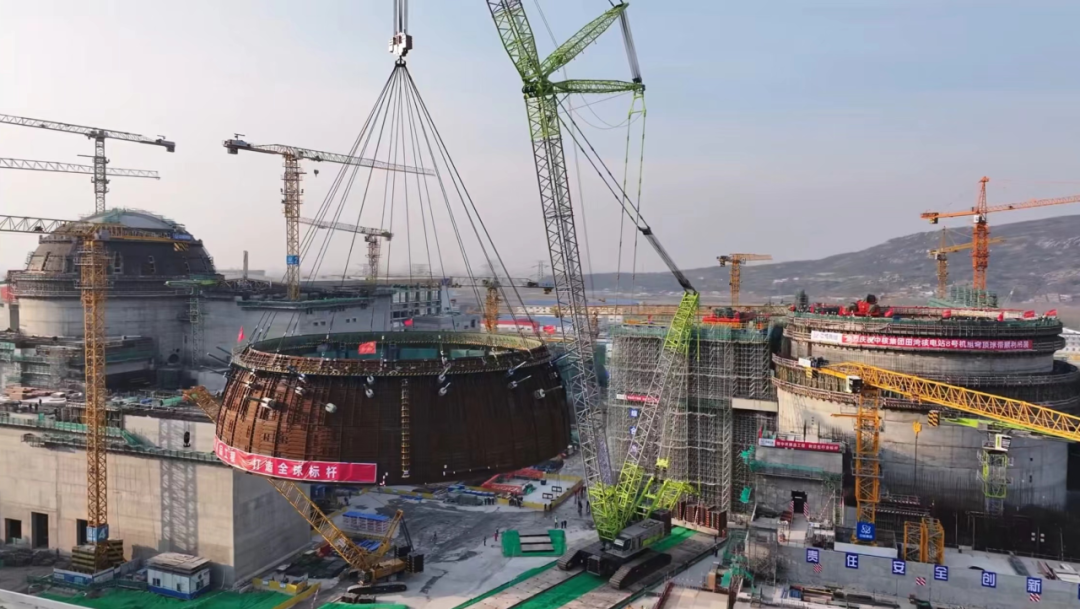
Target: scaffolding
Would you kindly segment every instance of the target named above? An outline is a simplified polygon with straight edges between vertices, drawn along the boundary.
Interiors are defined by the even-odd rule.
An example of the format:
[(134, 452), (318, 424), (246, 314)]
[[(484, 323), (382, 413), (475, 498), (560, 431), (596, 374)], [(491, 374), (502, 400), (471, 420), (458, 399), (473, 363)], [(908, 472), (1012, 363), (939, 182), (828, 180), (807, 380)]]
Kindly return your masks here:
[(990, 516), (1001, 516), (1004, 512), (1004, 505), (1007, 494), (1008, 480), (1007, 470), (1009, 458), (1008, 453), (1008, 444), (1004, 439), (1009, 436), (991, 433), (989, 440), (985, 443), (979, 453), (981, 468), (979, 476), (983, 483), (985, 510)]
[[(744, 465), (732, 463), (739, 451), (735, 446), (753, 445), (757, 423), (749, 423), (754, 431), (741, 430), (738, 443), (734, 438), (735, 415), (732, 406), (734, 398), (775, 399), (775, 390), (770, 381), (770, 357), (767, 331), (701, 325), (693, 330), (687, 360), (676, 363), (676, 383), (668, 390), (676, 406), (665, 423), (661, 443), (670, 456), (669, 473), (675, 479), (688, 482), (696, 489), (696, 506), (706, 512), (726, 512), (733, 509), (732, 498), (743, 488), (733, 489), (733, 467), (740, 467), (740, 479), (748, 484), (749, 476)], [(610, 450), (615, 461), (624, 457), (631, 437), (636, 431), (636, 420), (658, 360), (665, 329), (659, 326), (627, 325), (614, 328), (607, 417)]]
[(944, 560), (944, 529), (939, 520), (925, 515), (918, 521), (908, 521), (904, 522), (902, 555), (904, 560), (935, 564), (942, 564)]

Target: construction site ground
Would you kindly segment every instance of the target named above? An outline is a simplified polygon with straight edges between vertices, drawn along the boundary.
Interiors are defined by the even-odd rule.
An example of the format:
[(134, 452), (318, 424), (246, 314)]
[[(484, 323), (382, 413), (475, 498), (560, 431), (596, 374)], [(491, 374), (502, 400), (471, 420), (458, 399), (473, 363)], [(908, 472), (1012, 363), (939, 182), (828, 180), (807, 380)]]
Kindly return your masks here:
[(40, 597), (63, 602), (80, 607), (88, 607), (94, 609), (178, 609), (182, 607), (186, 609), (272, 609), (289, 600), (290, 596), (280, 593), (263, 591), (243, 594), (224, 591), (212, 591), (190, 601), (167, 597), (150, 592), (120, 589), (111, 589), (96, 597), (88, 597), (82, 592), (72, 595), (53, 593), (41, 593)]

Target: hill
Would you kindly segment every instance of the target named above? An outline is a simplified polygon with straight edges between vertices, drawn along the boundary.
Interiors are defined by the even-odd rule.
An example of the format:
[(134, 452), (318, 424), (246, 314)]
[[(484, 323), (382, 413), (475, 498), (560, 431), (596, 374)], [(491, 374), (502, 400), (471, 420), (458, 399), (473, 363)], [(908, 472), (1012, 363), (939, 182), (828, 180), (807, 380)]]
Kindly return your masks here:
[[(819, 259), (778, 263), (751, 263), (742, 268), (742, 302), (760, 302), (768, 298), (784, 298), (803, 288), (813, 299), (857, 297), (868, 293), (887, 294), (894, 302), (901, 299), (924, 300), (936, 287), (936, 264), (926, 252), (939, 244), (939, 229), (892, 239), (871, 248)], [(1057, 295), (1080, 295), (1080, 214), (1017, 223), (992, 225), (992, 237), (1004, 237), (1005, 243), (992, 245), (988, 277), (988, 288), (999, 293), (1003, 302), (1021, 302), (1035, 298), (1057, 301)], [(689, 269), (685, 272), (701, 293), (719, 292), (725, 301), (728, 293), (728, 269), (716, 265), (705, 268)], [(654, 295), (678, 291), (678, 285), (668, 273), (647, 273), (637, 275), (638, 290)], [(970, 283), (972, 274), (970, 253), (965, 251), (949, 255), (950, 283)], [(615, 291), (615, 273), (594, 274), (591, 279), (596, 290)], [(972, 235), (965, 225), (949, 229), (949, 242), (954, 245), (969, 242)], [(624, 274), (623, 285), (625, 291), (630, 283)], [(767, 244), (756, 250), (768, 252)]]

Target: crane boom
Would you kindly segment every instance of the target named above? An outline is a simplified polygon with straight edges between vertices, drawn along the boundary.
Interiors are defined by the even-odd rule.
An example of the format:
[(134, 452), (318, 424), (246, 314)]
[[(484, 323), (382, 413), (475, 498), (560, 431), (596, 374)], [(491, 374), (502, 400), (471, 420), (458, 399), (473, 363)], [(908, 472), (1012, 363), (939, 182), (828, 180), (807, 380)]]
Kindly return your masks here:
[(9, 124), (83, 135), (95, 141), (95, 153), (93, 157), (93, 179), (95, 198), (95, 214), (105, 211), (105, 203), (109, 180), (107, 168), (108, 160), (105, 155), (105, 140), (111, 139), (163, 147), (170, 153), (175, 152), (176, 143), (161, 137), (153, 138), (133, 133), (71, 124), (59, 122), (0, 114), (0, 124)]
[(973, 287), (980, 290), (986, 290), (986, 275), (989, 259), (989, 240), (990, 232), (987, 215), (996, 212), (1035, 208), (1080, 202), (1080, 195), (1048, 199), (1035, 199), (1024, 202), (991, 206), (987, 204), (986, 188), (989, 178), (984, 176), (980, 181), (980, 189), (976, 205), (969, 210), (950, 212), (923, 212), (920, 217), (936, 225), (940, 219), (968, 216), (975, 216), (972, 244)]
[(1080, 417), (1028, 402), (999, 396), (859, 363), (844, 362), (813, 369), (821, 373), (848, 380), (848, 386), (852, 392), (857, 393), (859, 384), (896, 394), (904, 397), (961, 411), (1012, 426), (1049, 436), (1080, 443)]
[[(389, 549), (389, 543), (402, 519), (404, 513), (399, 510), (391, 522), (387, 532), (380, 541), (380, 545), (375, 551), (369, 552), (356, 545), (333, 521), (304, 491), (298, 484), (289, 480), (264, 477), (267, 482), (276, 489), (344, 561), (351, 567), (360, 572), (362, 579), (369, 575), (371, 570)], [(184, 391), (184, 398), (198, 407), (216, 426), (219, 420), (220, 403), (201, 385)]]
[[(6, 158), (0, 158), (0, 169), (9, 169), (86, 174), (94, 174), (94, 166), (59, 162)], [(127, 177), (160, 179), (158, 172), (151, 170), (126, 169), (120, 168), (109, 168), (105, 171), (107, 176), (116, 177)]]
[[(626, 11), (628, 4), (620, 3), (590, 22), (541, 62), (535, 44), (535, 39), (521, 0), (485, 0), (504, 46), (522, 81), (543, 217), (558, 307), (573, 324), (566, 343), (571, 369), (568, 392), (575, 411), (585, 475), (594, 519), (601, 539), (612, 540), (650, 497), (655, 508), (675, 503), (684, 486), (659, 479), (668, 465), (662, 455), (658, 458), (654, 428), (663, 424), (667, 410), (661, 402), (678, 360), (685, 352), (700, 297), (638, 213), (630, 214), (636, 226), (678, 280), (685, 293), (666, 338), (617, 480), (613, 476), (605, 437), (601, 398), (593, 365), (594, 341), (582, 271), (579, 246), (566, 168), (559, 110), (559, 94), (625, 91), (643, 92), (644, 86), (639, 82), (584, 80), (552, 82), (547, 78), (572, 60), (602, 35)], [(658, 476), (647, 473), (654, 458)], [(625, 192), (619, 202), (626, 209)]]
[(366, 167), (384, 170), (426, 175), (435, 175), (434, 170), (386, 162), (343, 154), (319, 151), (292, 146), (276, 144), (262, 145), (252, 144), (243, 140), (234, 138), (223, 143), (229, 154), (237, 154), (239, 150), (271, 154), (298, 159)]
[(346, 232), (381, 237), (389, 240), (393, 236), (392, 232), (377, 228), (362, 227), (357, 225), (338, 222), (333, 222), (302, 217), (298, 219), (300, 224), (309, 225), (322, 229), (340, 230)]

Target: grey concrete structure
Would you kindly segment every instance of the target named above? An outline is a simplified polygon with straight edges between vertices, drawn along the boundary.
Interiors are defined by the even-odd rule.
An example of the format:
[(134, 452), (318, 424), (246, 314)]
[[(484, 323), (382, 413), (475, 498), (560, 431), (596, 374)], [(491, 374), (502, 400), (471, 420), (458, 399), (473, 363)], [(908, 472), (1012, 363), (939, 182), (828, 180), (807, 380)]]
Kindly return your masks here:
[[(892, 493), (938, 498), (968, 509), (981, 509), (984, 501), (983, 487), (978, 475), (981, 469), (979, 452), (987, 438), (987, 433), (971, 428), (946, 424), (936, 428), (929, 427), (923, 413), (885, 409), (883, 413), (885, 431), (881, 435), (882, 484)], [(1066, 482), (1068, 455), (1068, 443), (1049, 439), (1014, 436), (1010, 450), (1009, 484), (1006, 502), (1013, 505), (1034, 505), (1063, 510), (1066, 503)], [(805, 396), (781, 389), (778, 393), (780, 408), (779, 426), (782, 431), (801, 435), (807, 429), (810, 438), (842, 440), (853, 446), (854, 436), (851, 418), (839, 418), (832, 415), (855, 413), (855, 406)], [(918, 467), (915, 463), (915, 434), (912, 424), (920, 420), (922, 428), (918, 441)]]
[[(1054, 359), (1054, 352), (1063, 345), (1060, 321), (1050, 318), (998, 320), (996, 313), (952, 311), (946, 316), (943, 309), (914, 308), (897, 310), (896, 317), (858, 317), (794, 312), (787, 321), (781, 353), (774, 358), (779, 413), (778, 431), (803, 437), (843, 440), (854, 445), (852, 419), (837, 416), (854, 414), (856, 397), (843, 391), (840, 380), (828, 376), (808, 377), (798, 358), (823, 358), (827, 363), (858, 362), (994, 394), (1034, 402), (1069, 413), (1080, 407), (1080, 374), (1074, 366)], [(989, 437), (986, 426), (972, 427), (943, 422), (939, 428), (927, 424), (927, 405), (885, 395), (881, 439), (882, 493), (921, 497), (925, 506), (934, 503), (960, 509), (982, 510), (987, 504), (980, 454)], [(1068, 448), (1064, 442), (1015, 434), (1008, 455), (1006, 504), (1013, 507), (1036, 506), (1054, 509), (1065, 508)], [(918, 421), (922, 427), (917, 443), (913, 425)]]
[[(132, 384), (154, 384), (172, 389), (197, 376), (197, 370), (205, 366), (220, 367), (220, 362), (206, 356), (207, 351), (221, 358), (236, 345), (242, 327), (247, 339), (289, 335), (403, 329), (406, 320), (421, 319), (426, 329), (475, 329), (476, 316), (453, 316), (445, 281), (431, 285), (329, 281), (305, 282), (300, 302), (284, 301), (284, 286), (252, 276), (229, 280), (217, 273), (208, 251), (181, 224), (145, 211), (115, 209), (87, 218), (92, 222), (118, 223), (154, 232), (182, 242), (107, 241), (110, 288), (106, 306), (107, 366), (108, 385), (114, 388)], [(17, 302), (4, 302), (0, 314), (0, 377), (11, 383), (53, 387), (77, 386), (82, 378), (81, 348), (55, 349), (58, 343), (77, 348), (83, 335), (83, 312), (79, 291), (78, 243), (68, 236), (43, 234), (25, 269), (8, 273)]]
[(815, 521), (822, 520), (836, 522), (842, 500), (843, 454), (803, 450), (796, 450), (759, 446), (754, 449), (753, 475), (754, 502), (777, 512), (787, 510), (792, 503), (800, 503), (793, 508), (801, 513), (803, 505)]
[[(1027, 577), (1004, 569), (994, 572), (996, 586), (992, 588), (982, 585), (983, 569), (969, 568), (966, 563), (956, 564), (947, 557), (946, 564), (949, 568), (947, 581), (934, 581), (933, 564), (906, 562), (904, 575), (893, 574), (893, 559), (864, 555), (858, 555), (858, 568), (847, 568), (845, 552), (817, 548), (822, 572), (814, 572), (814, 564), (806, 561), (806, 547), (781, 545), (779, 549), (780, 557), (780, 571), (789, 583), (818, 587), (835, 586), (846, 591), (906, 598), (910, 595), (923, 600), (930, 600), (935, 606), (944, 605), (985, 609), (1014, 609), (1018, 607), (1067, 608), (1077, 607), (1077, 584), (1043, 579), (1041, 583), (1042, 592), (1039, 604), (1031, 603), (1027, 589)], [(917, 577), (925, 578), (927, 585), (919, 586), (916, 582)], [(986, 563), (987, 570), (998, 568)]]
[[(168, 551), (199, 555), (214, 562), (214, 582), (231, 587), (282, 561), (311, 543), (310, 527), (270, 485), (256, 477), (241, 473), (220, 463), (212, 454), (214, 425), (203, 421), (128, 415), (124, 417), (124, 430), (132, 439), (108, 455), (109, 523), (112, 537), (124, 541), (126, 557), (137, 559)], [(65, 433), (34, 415), (5, 414), (0, 419), (0, 518), (6, 534), (18, 528), (32, 546), (55, 548), (66, 553), (79, 542), (80, 520), (86, 517), (86, 455), (79, 446), (80, 434)], [(183, 448), (184, 432), (190, 432), (191, 448)]]

